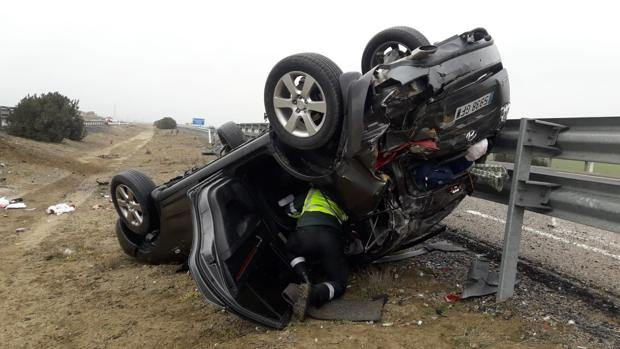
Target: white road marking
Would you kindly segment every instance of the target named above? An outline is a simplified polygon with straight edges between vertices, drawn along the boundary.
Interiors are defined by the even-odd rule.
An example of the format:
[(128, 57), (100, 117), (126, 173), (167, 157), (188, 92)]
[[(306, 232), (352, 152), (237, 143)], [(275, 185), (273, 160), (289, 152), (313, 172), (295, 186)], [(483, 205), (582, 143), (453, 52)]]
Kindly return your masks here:
[[(609, 257), (620, 261), (620, 255), (615, 255), (605, 250), (599, 248), (584, 244), (576, 242), (545, 232), (526, 226), (523, 226), (523, 230), (529, 232), (551, 239), (557, 241), (567, 244), (573, 245), (577, 247)], [(466, 210), (467, 213), (489, 220), (504, 224), (507, 222), (502, 219), (478, 211), (470, 210)]]
[(601, 243), (602, 244), (610, 246), (617, 248), (620, 248), (620, 244), (617, 244), (613, 242), (607, 241), (599, 237), (593, 236), (577, 236), (574, 231), (570, 231), (565, 229), (559, 228), (555, 227), (557, 228), (552, 228), (553, 232), (558, 233), (569, 236), (576, 239), (581, 240)]

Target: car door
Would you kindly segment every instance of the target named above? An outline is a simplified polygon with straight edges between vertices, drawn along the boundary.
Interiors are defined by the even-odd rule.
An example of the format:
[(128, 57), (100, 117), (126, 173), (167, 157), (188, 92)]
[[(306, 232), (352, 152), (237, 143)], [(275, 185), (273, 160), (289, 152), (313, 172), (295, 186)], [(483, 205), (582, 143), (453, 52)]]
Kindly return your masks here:
[(265, 220), (251, 187), (234, 177), (220, 176), (203, 182), (188, 192), (192, 202), (194, 234), (192, 250), (189, 261), (190, 271), (200, 290), (207, 300), (221, 306), (242, 317), (270, 327), (279, 328), (285, 327), (291, 317), (291, 307), (280, 295), (290, 281), (290, 268), (283, 253), (284, 246), (275, 227)]

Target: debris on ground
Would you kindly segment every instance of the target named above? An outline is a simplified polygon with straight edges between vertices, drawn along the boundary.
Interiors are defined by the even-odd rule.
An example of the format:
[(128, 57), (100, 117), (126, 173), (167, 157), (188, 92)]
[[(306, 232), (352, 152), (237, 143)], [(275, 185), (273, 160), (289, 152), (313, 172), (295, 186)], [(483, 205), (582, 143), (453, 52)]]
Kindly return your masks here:
[(22, 198), (18, 198), (12, 199), (10, 200), (5, 197), (1, 197), (0, 200), (0, 208), (11, 209), (23, 209), (27, 207)]
[[(444, 298), (445, 301), (449, 303), (454, 303), (458, 302), (461, 298), (460, 296), (454, 293), (448, 293)], [(443, 314), (438, 314), (441, 315)]]
[(50, 206), (46, 209), (46, 213), (49, 214), (61, 215), (62, 214), (71, 212), (75, 211), (75, 205), (70, 205), (65, 203), (61, 203), (56, 205)]
[(471, 264), (468, 272), (467, 279), (464, 285), (464, 289), (461, 295), (461, 299), (484, 296), (494, 294), (498, 291), (499, 279), (498, 273), (489, 270), (490, 265), (489, 261), (477, 259), (474, 259)]
[(26, 228), (18, 228), (14, 231), (17, 233), (21, 233), (26, 231), (28, 229)]
[(105, 206), (100, 204), (95, 204), (97, 205), (93, 205), (92, 208), (94, 210), (102, 209), (106, 207)]
[(113, 159), (121, 157), (117, 154), (104, 154), (96, 156), (102, 159)]
[(6, 167), (6, 164), (4, 163), (0, 163), (0, 167)]
[(379, 259), (373, 263), (377, 264), (382, 263), (399, 261), (416, 256), (419, 256), (433, 251), (452, 252), (464, 252), (468, 251), (465, 247), (459, 246), (451, 243), (445, 240), (441, 240), (433, 243), (428, 243), (414, 246), (410, 248), (399, 251), (391, 255), (386, 256)]
[(5, 209), (23, 209), (27, 208), (27, 205), (25, 203), (21, 202), (18, 202), (14, 203), (10, 203), (9, 205), (5, 206)]
[(105, 179), (101, 179), (97, 178), (96, 181), (98, 185), (107, 185), (109, 184), (109, 180)]
[(74, 251), (73, 250), (69, 248), (65, 248), (62, 253), (65, 256), (69, 256), (74, 254)]

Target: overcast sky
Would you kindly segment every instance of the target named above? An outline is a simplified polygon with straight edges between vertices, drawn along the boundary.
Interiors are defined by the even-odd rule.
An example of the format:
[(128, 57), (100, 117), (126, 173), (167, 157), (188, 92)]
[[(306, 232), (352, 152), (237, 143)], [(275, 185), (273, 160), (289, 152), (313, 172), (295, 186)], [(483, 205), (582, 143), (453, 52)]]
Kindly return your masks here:
[(360, 70), (361, 55), (366, 43), (377, 32), (391, 26), (406, 25), (419, 29), (432, 43), (479, 26), (485, 27), (495, 39), (511, 80), (511, 117), (604, 116), (620, 114), (620, 26), (619, 7), (615, 1), (559, 1), (555, 4), (545, 1), (515, 1), (509, 4), (499, 1), (334, 1), (132, 1), (48, 1), (0, 0), (0, 105), (14, 105), (27, 94), (58, 91), (80, 101), (81, 111), (94, 111), (101, 115), (116, 115), (118, 119), (149, 121), (171, 115), (181, 122), (189, 122), (192, 117), (205, 117), (210, 124), (218, 125), (229, 120), (240, 122), (261, 122), (263, 115), (263, 89), (266, 76), (277, 61), (290, 54), (313, 51), (329, 56), (345, 71)]

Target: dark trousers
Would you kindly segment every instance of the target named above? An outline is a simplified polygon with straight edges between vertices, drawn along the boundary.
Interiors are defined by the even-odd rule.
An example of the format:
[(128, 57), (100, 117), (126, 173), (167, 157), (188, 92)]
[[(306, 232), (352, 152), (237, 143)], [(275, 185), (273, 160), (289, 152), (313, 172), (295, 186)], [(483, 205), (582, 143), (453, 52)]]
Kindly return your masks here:
[(310, 297), (310, 303), (316, 306), (320, 306), (334, 298), (340, 297), (344, 292), (346, 288), (349, 270), (346, 258), (344, 252), (344, 242), (342, 230), (326, 225), (299, 226), (290, 236), (286, 244), (290, 259), (292, 262), (295, 258), (304, 257), (308, 263), (318, 262), (322, 268), (325, 274), (326, 280), (320, 283), (313, 283), (317, 280), (313, 280)]

